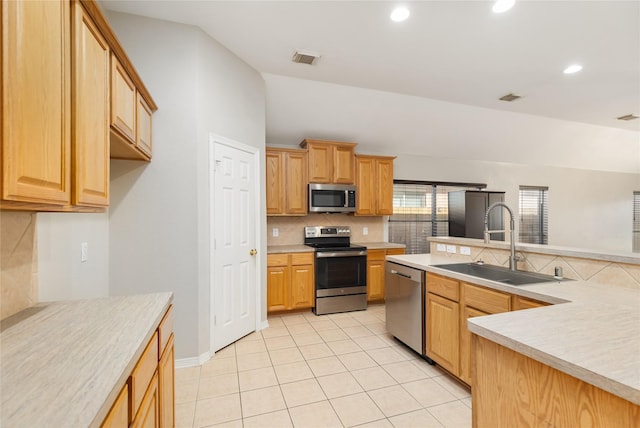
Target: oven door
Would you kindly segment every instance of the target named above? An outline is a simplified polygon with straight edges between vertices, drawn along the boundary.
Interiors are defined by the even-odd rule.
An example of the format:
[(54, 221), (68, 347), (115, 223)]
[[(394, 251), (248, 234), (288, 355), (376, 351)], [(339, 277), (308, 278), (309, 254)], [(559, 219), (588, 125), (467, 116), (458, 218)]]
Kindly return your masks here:
[(315, 272), (316, 297), (325, 297), (358, 294), (366, 294), (366, 284), (367, 262), (366, 251), (316, 251), (316, 257)]

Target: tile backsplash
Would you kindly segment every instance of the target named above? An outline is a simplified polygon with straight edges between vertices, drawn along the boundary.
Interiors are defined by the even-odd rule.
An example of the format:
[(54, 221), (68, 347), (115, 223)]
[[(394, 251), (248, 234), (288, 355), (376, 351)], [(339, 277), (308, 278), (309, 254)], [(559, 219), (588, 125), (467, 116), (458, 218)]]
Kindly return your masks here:
[(0, 319), (3, 319), (37, 303), (38, 293), (37, 253), (35, 228), (36, 224), (36, 213), (0, 211)]
[[(378, 242), (384, 241), (384, 217), (379, 216), (375, 217), (359, 217), (351, 215), (341, 214), (311, 214), (311, 215), (296, 217), (267, 217), (267, 245), (294, 245), (303, 244), (304, 239), (303, 232), (305, 226), (341, 226), (346, 225), (351, 226), (351, 241), (355, 243)], [(278, 228), (278, 237), (273, 237), (273, 229)], [(368, 234), (364, 236), (363, 231), (364, 227), (368, 228)]]

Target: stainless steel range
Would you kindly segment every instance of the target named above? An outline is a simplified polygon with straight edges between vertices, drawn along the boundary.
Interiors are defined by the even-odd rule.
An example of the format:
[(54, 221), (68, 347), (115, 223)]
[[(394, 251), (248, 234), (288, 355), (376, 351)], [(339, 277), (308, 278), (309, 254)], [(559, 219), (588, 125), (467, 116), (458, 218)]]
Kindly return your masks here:
[(313, 227), (305, 227), (305, 245), (315, 248), (315, 300), (314, 313), (318, 315), (359, 310), (365, 310), (367, 306), (367, 290), (366, 286), (367, 262), (367, 251), (366, 247), (351, 245), (350, 240), (350, 226), (315, 226)]

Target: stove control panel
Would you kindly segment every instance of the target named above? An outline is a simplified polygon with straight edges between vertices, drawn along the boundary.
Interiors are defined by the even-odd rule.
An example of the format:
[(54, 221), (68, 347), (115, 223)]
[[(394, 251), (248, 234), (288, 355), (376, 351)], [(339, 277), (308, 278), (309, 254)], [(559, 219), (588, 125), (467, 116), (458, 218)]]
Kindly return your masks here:
[(305, 238), (312, 238), (335, 237), (350, 237), (350, 226), (313, 226), (311, 227), (305, 227), (304, 230), (305, 234)]

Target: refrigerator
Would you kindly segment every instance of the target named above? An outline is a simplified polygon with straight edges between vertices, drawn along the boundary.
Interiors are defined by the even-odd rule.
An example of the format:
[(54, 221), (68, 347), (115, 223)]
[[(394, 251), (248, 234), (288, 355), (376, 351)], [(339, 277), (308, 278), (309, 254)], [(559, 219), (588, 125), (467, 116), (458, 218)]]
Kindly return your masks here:
[[(487, 208), (492, 204), (496, 202), (504, 202), (505, 192), (489, 191), (478, 191), (462, 190), (460, 191), (453, 191), (448, 193), (448, 216), (449, 236), (471, 238), (484, 239), (484, 219)], [(505, 216), (503, 208), (496, 208), (490, 213), (489, 220), (489, 230), (504, 230), (504, 218)], [(505, 241), (505, 237), (504, 233), (491, 234), (491, 240)]]

